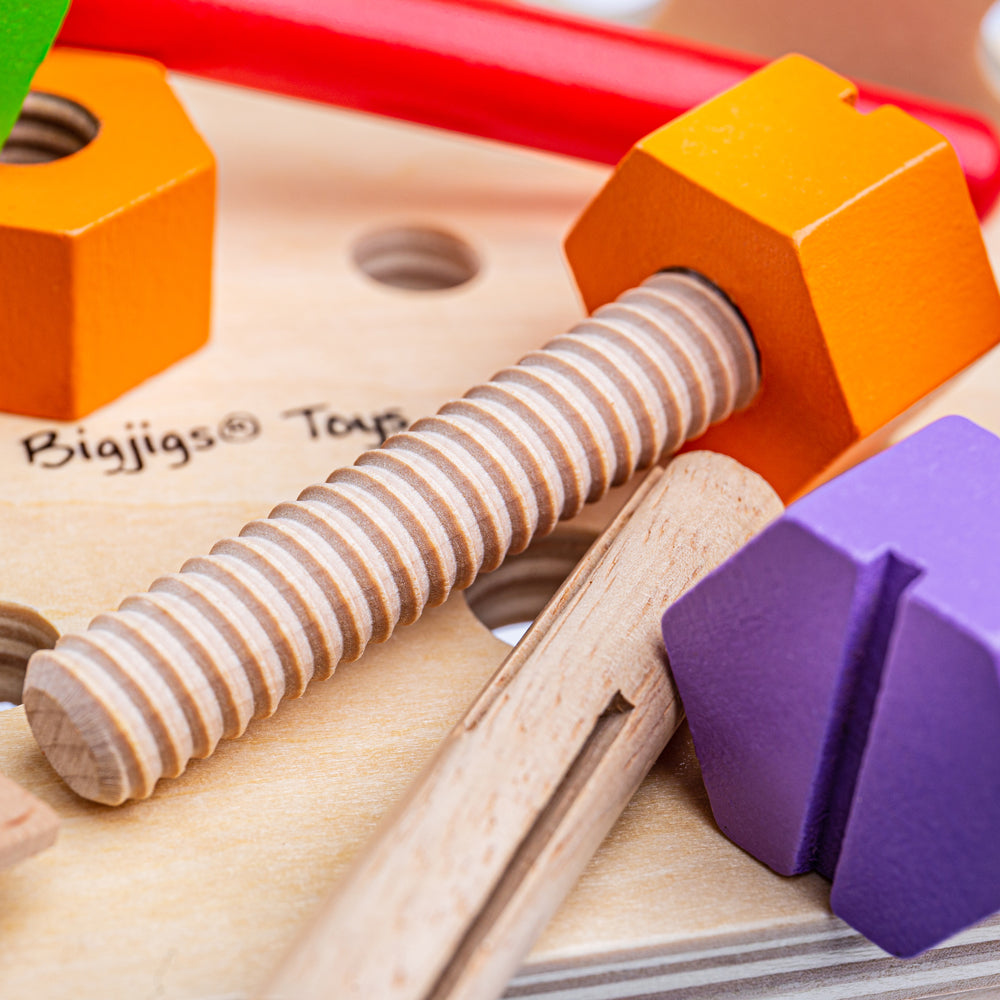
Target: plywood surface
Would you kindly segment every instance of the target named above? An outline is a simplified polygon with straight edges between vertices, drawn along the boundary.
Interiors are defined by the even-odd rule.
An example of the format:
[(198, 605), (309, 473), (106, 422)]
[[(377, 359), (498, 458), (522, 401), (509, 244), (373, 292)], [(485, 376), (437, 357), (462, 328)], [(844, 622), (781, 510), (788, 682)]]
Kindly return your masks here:
[[(76, 426), (0, 417), (0, 599), (37, 608), (60, 630), (71, 629), (210, 545), (376, 442), (372, 429), (311, 438), (303, 406), (373, 427), (376, 416), (414, 420), (544, 341), (577, 318), (579, 308), (561, 260), (560, 237), (605, 176), (602, 170), (181, 80), (178, 89), (221, 160), (221, 192), (215, 335), (208, 348)], [(185, 1000), (247, 996), (261, 981), (365, 838), (499, 663), (506, 650), (457, 597), (304, 695), (144, 801), (113, 810), (79, 801), (57, 780), (35, 748), (20, 708), (0, 713), (0, 770), (54, 807), (64, 821), (58, 846), (0, 877), (0, 995), (7, 1000), (146, 998)], [(676, 960), (701, 970), (727, 967), (727, 956), (788, 939), (804, 970), (855, 947), (855, 965), (881, 961), (828, 914), (826, 884), (815, 876), (780, 880), (724, 841), (711, 820), (690, 742), (682, 734), (651, 775), (543, 937), (512, 993), (599, 997), (594, 979), (561, 988), (571, 969), (603, 963), (606, 982)], [(386, 289), (361, 274), (350, 260), (354, 241), (375, 229), (415, 224), (444, 228), (468, 240), (482, 261), (481, 275), (464, 287), (436, 294)], [(1000, 359), (993, 356), (935, 400), (916, 420), (961, 411), (1000, 432)], [(158, 452), (138, 463), (75, 458), (45, 469), (66, 453), (53, 449), (28, 462), (24, 439), (51, 432), (61, 441), (115, 439), (127, 454), (129, 435), (150, 433)], [(980, 979), (994, 976), (988, 927), (962, 943), (963, 955), (986, 950)], [(609, 519), (620, 497), (584, 515), (584, 529), (595, 530)], [(189, 458), (160, 444), (171, 431), (189, 444)], [(946, 965), (931, 963), (941, 988), (950, 984)], [(659, 991), (686, 988), (683, 976)], [(207, 432), (215, 444), (196, 451)]]

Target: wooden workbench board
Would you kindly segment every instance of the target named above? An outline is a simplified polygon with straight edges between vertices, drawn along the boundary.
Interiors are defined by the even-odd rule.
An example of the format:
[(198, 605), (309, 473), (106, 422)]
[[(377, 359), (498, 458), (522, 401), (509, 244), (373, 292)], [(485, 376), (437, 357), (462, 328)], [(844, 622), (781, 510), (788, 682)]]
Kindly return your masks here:
[[(177, 88), (220, 159), (221, 187), (215, 332), (211, 346), (91, 417), (70, 427), (11, 417), (0, 418), (0, 599), (35, 607), (61, 630), (73, 629), (256, 516), (375, 443), (371, 431), (310, 439), (306, 417), (282, 413), (322, 403), (324, 416), (423, 415), (571, 324), (579, 310), (561, 259), (560, 236), (605, 176), (599, 169), (189, 81)], [(0, 995), (6, 1000), (141, 998), (185, 1000), (246, 996), (260, 981), (367, 836), (506, 652), (458, 595), (217, 753), (143, 802), (111, 810), (78, 800), (56, 778), (35, 748), (20, 708), (0, 713), (0, 769), (57, 809), (64, 823), (58, 846), (0, 877)], [(688, 738), (682, 734), (658, 765), (537, 947), (513, 994), (598, 997), (628, 995), (726, 995), (738, 980), (745, 996), (824, 986), (829, 997), (910, 989), (919, 993), (984, 984), (1000, 973), (990, 945), (1000, 933), (996, 925), (974, 929), (944, 955), (907, 965), (882, 958), (828, 914), (826, 884), (817, 877), (778, 879), (724, 840), (712, 822)], [(466, 238), (483, 262), (477, 279), (448, 292), (407, 292), (374, 284), (351, 261), (352, 246), (368, 232), (403, 225), (428, 225)], [(225, 424), (231, 437), (172, 469), (177, 454), (151, 456), (140, 473), (107, 474), (108, 463), (75, 457), (57, 469), (28, 463), (23, 439), (52, 430), (63, 440), (125, 438), (145, 421), (154, 436)], [(943, 413), (960, 411), (1000, 432), (1000, 357), (993, 356), (961, 379), (898, 433)], [(615, 497), (583, 516), (584, 529), (597, 530), (621, 501)], [(854, 989), (861, 968), (870, 986)]]

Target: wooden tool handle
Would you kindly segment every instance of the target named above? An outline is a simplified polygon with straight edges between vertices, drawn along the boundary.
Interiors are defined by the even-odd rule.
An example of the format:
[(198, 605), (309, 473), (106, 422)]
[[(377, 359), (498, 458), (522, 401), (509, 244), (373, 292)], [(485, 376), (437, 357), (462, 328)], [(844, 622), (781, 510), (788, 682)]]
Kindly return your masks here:
[(59, 823), (58, 817), (50, 807), (0, 773), (0, 870), (13, 866), (53, 844), (56, 839)]
[(446, 1000), (496, 997), (673, 733), (682, 717), (662, 648), (659, 621), (667, 605), (782, 512), (781, 502), (764, 481), (729, 458), (702, 451), (677, 458), (662, 475), (656, 470), (578, 567), (449, 737), (261, 995), (296, 1000), (353, 996), (397, 1000)]
[(755, 347), (740, 316), (717, 289), (699, 277), (674, 271), (656, 276), (481, 386), (331, 476), (214, 548), (210, 557), (190, 560), (179, 574), (159, 579), (145, 595), (126, 599), (117, 613), (98, 616), (85, 634), (63, 636), (54, 650), (32, 656), (23, 700), (35, 738), (56, 770), (78, 794), (110, 805), (149, 795), (160, 776), (177, 776), (191, 758), (210, 755), (220, 738), (240, 735), (253, 717), (270, 715), (285, 696), (297, 696), (314, 675), (321, 678), (433, 606), (565, 518), (752, 399), (759, 381)]

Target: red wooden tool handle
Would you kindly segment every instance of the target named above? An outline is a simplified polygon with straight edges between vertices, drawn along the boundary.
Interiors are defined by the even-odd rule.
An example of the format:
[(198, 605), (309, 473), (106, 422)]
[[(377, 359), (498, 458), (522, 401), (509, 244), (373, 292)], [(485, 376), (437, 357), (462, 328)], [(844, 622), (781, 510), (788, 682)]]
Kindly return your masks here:
[[(60, 37), (62, 44), (146, 54), (177, 70), (232, 83), (310, 99), (601, 162), (616, 163), (638, 138), (732, 85), (763, 64), (758, 58), (711, 49), (653, 34), (486, 0), (142, 0), (74, 0)], [(885, 103), (895, 104), (936, 128), (953, 144), (963, 165), (976, 209), (982, 217), (1000, 194), (1000, 144), (992, 127), (977, 115), (913, 96), (862, 84), (858, 105), (863, 112)]]

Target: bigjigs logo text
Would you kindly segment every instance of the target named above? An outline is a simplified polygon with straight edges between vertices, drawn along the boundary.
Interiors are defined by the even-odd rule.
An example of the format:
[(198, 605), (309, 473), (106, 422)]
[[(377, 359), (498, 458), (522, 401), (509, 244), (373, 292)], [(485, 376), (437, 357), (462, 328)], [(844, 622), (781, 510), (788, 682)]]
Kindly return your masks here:
[[(249, 411), (235, 411), (186, 429), (159, 427), (151, 420), (126, 421), (118, 433), (91, 434), (85, 425), (44, 427), (20, 439), (18, 444), (26, 464), (42, 470), (55, 470), (86, 465), (107, 475), (134, 475), (158, 468), (177, 470), (191, 464), (197, 456), (225, 446), (246, 444), (259, 440), (265, 433), (265, 422)], [(282, 410), (275, 418), (304, 442), (363, 437), (365, 447), (378, 447), (392, 434), (405, 429), (410, 422), (397, 408), (366, 414), (336, 412), (329, 404), (319, 403)]]

